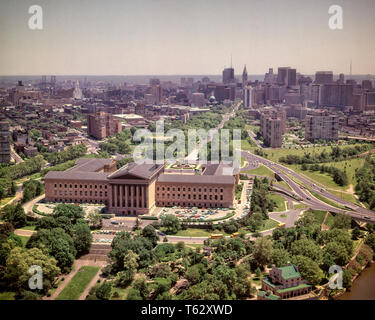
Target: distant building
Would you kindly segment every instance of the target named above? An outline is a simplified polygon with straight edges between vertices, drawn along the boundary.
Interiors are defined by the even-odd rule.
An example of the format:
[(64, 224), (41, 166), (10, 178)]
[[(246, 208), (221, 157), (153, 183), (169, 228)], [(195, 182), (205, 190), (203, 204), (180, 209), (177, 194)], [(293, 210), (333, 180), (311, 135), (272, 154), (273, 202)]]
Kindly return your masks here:
[(152, 78), (149, 80), (149, 84), (152, 86), (156, 85), (160, 85), (160, 79), (156, 78)]
[(296, 69), (293, 69), (289, 68), (287, 72), (287, 85), (290, 86), (296, 86), (297, 84), (297, 80)]
[(353, 94), (354, 86), (351, 84), (339, 84), (336, 83), (332, 84), (325, 84), (320, 86), (319, 101), (319, 106), (332, 107), (340, 107), (342, 108), (348, 106), (353, 106)]
[(246, 68), (246, 64), (244, 67), (244, 69), (242, 75), (242, 86), (244, 89), (247, 85), (248, 80), (248, 76)]
[(226, 84), (233, 83), (235, 82), (234, 73), (234, 69), (232, 68), (225, 68), (223, 71), (222, 75), (223, 79), (223, 83)]
[(273, 266), (269, 273), (269, 276), (262, 279), (262, 285), (261, 289), (258, 293), (258, 300), (270, 300), (287, 299), (300, 296), (311, 292), (312, 286), (308, 284), (303, 279), (296, 265), (290, 264), (283, 267), (277, 267)]
[(315, 75), (315, 83), (318, 84), (328, 84), (333, 83), (333, 72), (331, 71), (317, 71)]
[(288, 85), (288, 69), (289, 71), (290, 67), (279, 67), (278, 70), (277, 83), (280, 85)]
[(331, 140), (338, 140), (338, 130), (339, 126), (338, 117), (333, 115), (322, 114), (320, 115), (307, 115), (305, 119), (305, 139), (309, 141), (315, 141), (316, 139)]
[(196, 92), (191, 95), (191, 106), (194, 107), (201, 107), (205, 106), (205, 98), (204, 93), (202, 93)]
[(276, 112), (272, 111), (271, 112), (263, 113), (261, 115), (261, 126), (260, 131), (263, 137), (265, 145), (274, 148), (278, 148), (282, 146), (282, 130), (283, 126), (282, 122), (283, 120), (278, 116)]
[(247, 109), (249, 109), (253, 108), (254, 102), (254, 89), (250, 86), (245, 86), (243, 90), (243, 107)]
[(10, 162), (11, 158), (10, 155), (10, 151), (9, 130), (9, 124), (7, 120), (1, 119), (1, 114), (0, 117), (0, 162), (2, 163), (6, 163)]
[(122, 127), (120, 121), (114, 119), (112, 114), (102, 112), (92, 115), (87, 115), (87, 134), (98, 139), (102, 139), (106, 137), (117, 133), (121, 131)]
[(81, 89), (80, 89), (78, 80), (77, 79), (73, 93), (73, 98), (77, 100), (82, 100), (83, 98), (83, 94)]

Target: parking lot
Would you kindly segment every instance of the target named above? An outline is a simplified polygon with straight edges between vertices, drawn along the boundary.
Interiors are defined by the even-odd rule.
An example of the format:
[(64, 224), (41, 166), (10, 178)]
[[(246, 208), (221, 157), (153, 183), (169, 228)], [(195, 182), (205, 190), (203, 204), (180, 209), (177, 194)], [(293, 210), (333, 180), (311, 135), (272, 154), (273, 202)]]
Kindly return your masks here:
[(159, 216), (161, 219), (163, 216), (171, 214), (176, 216), (180, 220), (190, 220), (199, 222), (203, 222), (208, 221), (214, 219), (220, 219), (225, 217), (234, 211), (234, 208), (203, 208), (191, 207), (193, 208), (187, 207), (174, 207), (170, 208), (163, 208), (160, 213)]

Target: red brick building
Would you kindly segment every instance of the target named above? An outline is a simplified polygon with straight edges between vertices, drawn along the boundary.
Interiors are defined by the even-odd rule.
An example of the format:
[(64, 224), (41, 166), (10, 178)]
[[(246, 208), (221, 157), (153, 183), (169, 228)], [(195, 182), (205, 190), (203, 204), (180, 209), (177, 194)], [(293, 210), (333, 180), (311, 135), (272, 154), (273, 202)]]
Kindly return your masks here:
[(122, 126), (120, 121), (114, 119), (113, 115), (104, 112), (100, 112), (93, 115), (87, 115), (87, 131), (88, 135), (92, 136), (98, 139), (102, 139), (108, 136), (113, 135), (118, 133), (122, 130)]

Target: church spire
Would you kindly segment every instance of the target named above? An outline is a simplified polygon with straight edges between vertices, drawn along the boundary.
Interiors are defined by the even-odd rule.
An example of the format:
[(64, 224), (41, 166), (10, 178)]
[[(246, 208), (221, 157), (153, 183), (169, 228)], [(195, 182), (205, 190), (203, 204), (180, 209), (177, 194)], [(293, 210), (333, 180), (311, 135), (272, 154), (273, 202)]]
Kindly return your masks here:
[(242, 82), (243, 86), (247, 85), (248, 76), (246, 66), (245, 64), (244, 67), (242, 75)]

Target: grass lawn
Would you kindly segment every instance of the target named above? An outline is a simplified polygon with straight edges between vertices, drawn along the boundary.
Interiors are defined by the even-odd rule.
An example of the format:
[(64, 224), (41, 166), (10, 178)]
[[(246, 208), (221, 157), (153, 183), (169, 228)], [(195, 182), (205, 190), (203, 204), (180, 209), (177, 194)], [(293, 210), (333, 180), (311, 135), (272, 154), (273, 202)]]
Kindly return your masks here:
[(272, 219), (267, 219), (269, 220), (266, 220), (264, 224), (259, 230), (261, 232), (267, 230), (272, 229), (278, 226), (279, 224), (280, 223)]
[(26, 246), (26, 244), (28, 241), (30, 237), (31, 236), (18, 236), (21, 238), (23, 246)]
[(311, 190), (308, 191), (316, 198), (334, 207), (341, 209), (345, 209), (347, 208), (343, 206), (325, 197), (324, 197), (317, 193)]
[[(278, 148), (270, 150), (265, 150), (268, 156), (268, 159), (278, 162), (279, 162), (279, 158), (284, 157), (287, 155), (295, 155), (302, 156), (306, 153), (310, 153), (312, 155), (316, 154), (320, 154), (323, 150), (330, 154), (331, 150), (331, 146), (315, 146), (317, 147), (301, 148), (303, 147), (291, 148), (292, 149), (286, 148)], [(348, 147), (353, 147), (357, 145), (367, 145), (364, 143), (360, 143), (356, 144), (339, 146), (343, 148)]]
[[(111, 289), (111, 296), (110, 300), (126, 300), (127, 296), (128, 293), (131, 288), (131, 285), (129, 285), (129, 286), (125, 288), (113, 287)], [(119, 293), (118, 294), (118, 297), (114, 296), (115, 292)]]
[(94, 266), (82, 266), (79, 270), (70, 281), (67, 285), (56, 298), (56, 300), (77, 300), (83, 292), (87, 286), (97, 273), (100, 269), (100, 267)]
[(260, 126), (250, 125), (246, 125), (245, 128), (245, 130), (250, 130), (256, 134), (256, 133), (260, 131)]
[[(338, 190), (339, 191), (346, 191), (349, 186), (340, 186), (333, 181), (333, 177), (327, 173), (320, 173), (320, 171), (304, 171), (301, 169), (301, 165), (288, 165), (282, 164), (292, 169), (298, 173), (305, 175), (308, 178), (312, 179), (321, 184), (329, 188)], [(355, 172), (356, 169), (362, 167), (364, 163), (365, 159), (363, 158), (353, 159), (337, 162), (319, 163), (318, 165), (332, 166), (345, 171), (348, 177), (348, 184), (356, 185)]]
[(271, 183), (275, 186), (278, 186), (287, 190), (292, 190), (288, 184), (284, 181), (274, 181)]
[(192, 228), (188, 228), (185, 230), (181, 230), (177, 232), (174, 236), (194, 237), (209, 237), (213, 234), (222, 234), (225, 236), (230, 234), (227, 234), (223, 231), (219, 231), (217, 230), (213, 231), (208, 231), (204, 229)]
[(14, 196), (10, 196), (12, 197), (7, 197), (0, 200), (0, 206), (2, 206), (6, 204), (14, 198), (16, 197)]
[(16, 293), (14, 292), (0, 292), (0, 300), (15, 300), (15, 297)]
[(26, 230), (35, 231), (35, 228), (37, 227), (33, 226), (26, 226), (19, 229)]
[(240, 173), (242, 173), (256, 175), (257, 175), (274, 178), (275, 177), (274, 172), (270, 170), (266, 167), (263, 165), (261, 165), (256, 168), (251, 170), (248, 170)]
[(253, 151), (258, 148), (257, 147), (255, 143), (251, 140), (252, 142), (247, 141), (249, 140), (243, 139), (241, 141), (241, 150), (252, 151)]
[(304, 209), (309, 207), (303, 204), (296, 204), (298, 205), (294, 205), (294, 209), (298, 210), (299, 209)]
[(244, 183), (242, 182), (238, 184), (235, 187), (235, 198), (236, 200), (240, 200), (241, 198), (243, 187)]
[(360, 204), (359, 200), (355, 198), (353, 194), (348, 193), (344, 192), (329, 190), (328, 191), (334, 195), (335, 195), (340, 198), (346, 201), (351, 202), (355, 204)]
[(57, 284), (56, 288), (53, 287), (53, 288), (49, 290), (49, 292), (52, 296), (53, 295), (55, 291), (56, 291), (63, 281), (63, 280), (60, 279)]
[(287, 209), (285, 203), (285, 198), (280, 195), (276, 194), (270, 194), (270, 196), (269, 197), (276, 202), (277, 206), (273, 211), (277, 212), (286, 211)]
[[(322, 224), (326, 215), (326, 211), (318, 210), (309, 209), (314, 213), (316, 221), (321, 224)], [(329, 226), (330, 227), (332, 227), (334, 220), (334, 216), (330, 213), (329, 213), (325, 222), (325, 224)]]

